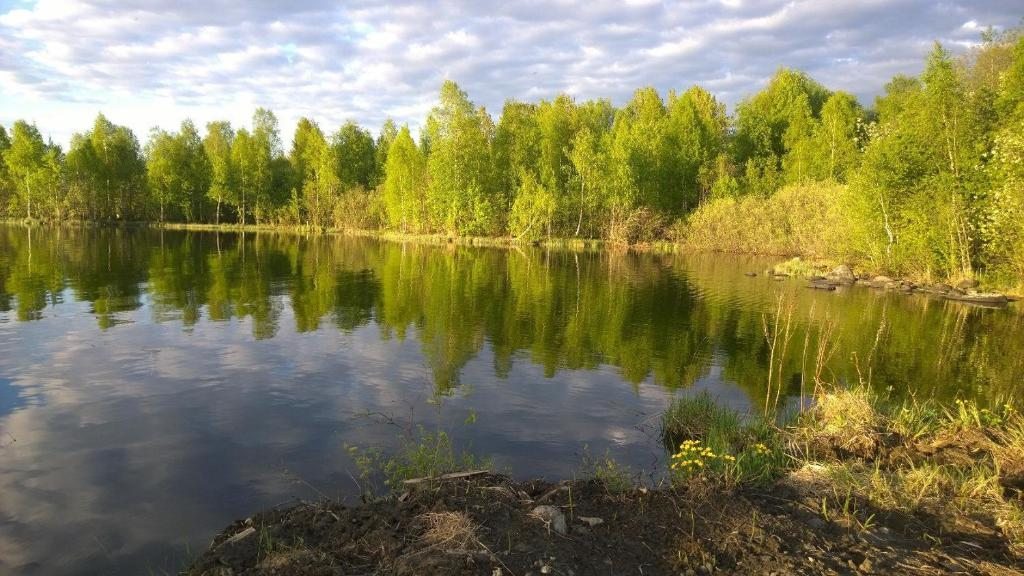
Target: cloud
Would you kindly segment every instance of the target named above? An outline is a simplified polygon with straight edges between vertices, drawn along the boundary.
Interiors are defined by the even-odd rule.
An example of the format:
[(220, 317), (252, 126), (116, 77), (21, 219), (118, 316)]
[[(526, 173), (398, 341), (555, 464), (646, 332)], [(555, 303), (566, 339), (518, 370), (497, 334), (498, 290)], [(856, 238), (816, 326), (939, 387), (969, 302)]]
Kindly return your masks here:
[(933, 41), (938, 40), (959, 51), (971, 46), (984, 28), (1016, 26), (1020, 8), (1007, 0), (955, 1), (936, 4), (927, 0), (864, 1), (696, 0), (677, 2), (520, 2), (497, 6), (468, 2), (353, 2), (340, 7), (331, 1), (307, 0), (283, 6), (273, 1), (183, 1), (41, 0), (0, 9), (0, 123), (23, 117), (37, 120), (56, 140), (66, 142), (73, 131), (84, 129), (99, 109), (143, 135), (155, 122), (170, 127), (189, 116), (199, 123), (222, 118), (246, 124), (252, 108), (260, 104), (277, 111), (287, 140), (297, 118), (309, 114), (330, 130), (351, 118), (375, 131), (388, 116), (417, 128), (444, 78), (456, 79), (473, 99), (497, 114), (506, 98), (545, 99), (564, 91), (580, 98), (606, 97), (621, 105), (637, 87), (652, 85), (663, 91), (702, 83), (731, 105), (758, 89), (779, 66), (799, 67), (834, 89), (849, 90), (868, 103), (894, 73), (916, 73)]

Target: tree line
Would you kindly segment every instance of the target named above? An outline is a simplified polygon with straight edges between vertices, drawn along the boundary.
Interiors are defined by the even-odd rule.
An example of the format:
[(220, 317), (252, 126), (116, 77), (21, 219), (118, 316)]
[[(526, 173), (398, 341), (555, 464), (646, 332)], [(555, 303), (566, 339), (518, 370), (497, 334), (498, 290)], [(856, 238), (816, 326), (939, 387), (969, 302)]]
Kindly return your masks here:
[[(10, 217), (58, 220), (183, 222), (300, 225), (485, 236), (601, 238), (621, 243), (702, 239), (708, 248), (728, 248), (727, 225), (745, 211), (764, 210), (765, 218), (776, 218), (769, 207), (780, 194), (842, 218), (828, 221), (831, 232), (841, 232), (824, 255), (868, 262), (879, 269), (943, 277), (973, 276), (981, 272), (1024, 279), (1024, 41), (1017, 31), (984, 34), (981, 46), (958, 59), (936, 44), (919, 77), (895, 76), (869, 109), (848, 93), (828, 89), (801, 71), (780, 68), (763, 89), (739, 103), (732, 115), (714, 95), (699, 86), (663, 95), (651, 87), (640, 88), (622, 108), (605, 99), (578, 101), (565, 94), (535, 103), (508, 100), (496, 120), (453, 82), (446, 81), (416, 140), (408, 128), (388, 120), (376, 136), (351, 121), (330, 135), (314, 119), (300, 118), (289, 150), (284, 149), (275, 115), (258, 108), (248, 128), (212, 121), (203, 133), (189, 120), (173, 132), (154, 128), (143, 147), (131, 131), (99, 115), (90, 130), (74, 136), (67, 151), (43, 139), (35, 125), (18, 120), (8, 132), (0, 126), (0, 212)], [(817, 235), (786, 225), (772, 231), (772, 235)]]

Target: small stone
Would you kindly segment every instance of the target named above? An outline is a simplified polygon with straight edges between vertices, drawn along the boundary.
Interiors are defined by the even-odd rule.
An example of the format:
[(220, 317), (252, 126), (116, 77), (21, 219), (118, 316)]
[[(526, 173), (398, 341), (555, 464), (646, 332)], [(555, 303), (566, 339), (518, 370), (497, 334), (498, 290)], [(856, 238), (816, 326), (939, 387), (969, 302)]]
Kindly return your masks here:
[(582, 522), (586, 524), (591, 527), (594, 527), (598, 525), (603, 524), (604, 520), (598, 517), (593, 517), (579, 516), (578, 519)]
[(531, 515), (543, 521), (553, 530), (559, 534), (565, 534), (567, 530), (567, 526), (565, 516), (557, 507), (549, 505), (543, 505), (535, 507), (531, 512)]
[(503, 576), (503, 572), (501, 568), (496, 566), (492, 572), (492, 576)]
[(552, 572), (552, 568), (548, 565), (545, 565), (541, 567), (540, 572), (543, 574), (549, 574)]

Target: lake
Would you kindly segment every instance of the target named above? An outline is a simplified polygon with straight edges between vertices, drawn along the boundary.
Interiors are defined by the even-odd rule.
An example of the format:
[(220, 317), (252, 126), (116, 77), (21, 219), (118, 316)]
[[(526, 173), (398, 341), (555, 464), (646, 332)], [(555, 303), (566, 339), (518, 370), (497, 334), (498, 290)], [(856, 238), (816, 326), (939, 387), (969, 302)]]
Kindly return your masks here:
[(494, 465), (519, 477), (561, 478), (583, 473), (586, 461), (608, 456), (647, 478), (657, 478), (666, 460), (658, 436), (659, 415), (674, 396), (706, 393), (746, 414), (795, 404), (821, 382), (864, 383), (889, 396), (1008, 402), (1024, 382), (1024, 314), (1019, 303), (1000, 310), (856, 287), (830, 292), (809, 290), (801, 280), (778, 282), (759, 274), (775, 260), (715, 255), (697, 256), (401, 244), (346, 237), (108, 229), (0, 227), (0, 574), (173, 574), (225, 524), (263, 508), (327, 496), (357, 501), (360, 490), (348, 446), (393, 452), (410, 429), (446, 430), (457, 446), (494, 459)]

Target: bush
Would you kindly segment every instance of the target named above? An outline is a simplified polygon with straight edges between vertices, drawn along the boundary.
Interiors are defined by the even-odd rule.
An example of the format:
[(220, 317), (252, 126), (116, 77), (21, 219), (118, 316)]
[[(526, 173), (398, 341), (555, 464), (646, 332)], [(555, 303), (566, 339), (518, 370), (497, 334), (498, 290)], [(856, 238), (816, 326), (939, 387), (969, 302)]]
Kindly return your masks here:
[(683, 244), (697, 250), (812, 257), (845, 260), (851, 251), (850, 239), (846, 233), (848, 217), (842, 215), (843, 203), (848, 193), (847, 187), (834, 184), (817, 183), (783, 188), (771, 196), (749, 195), (738, 198), (729, 197), (712, 200), (701, 205), (683, 222), (678, 233)]

